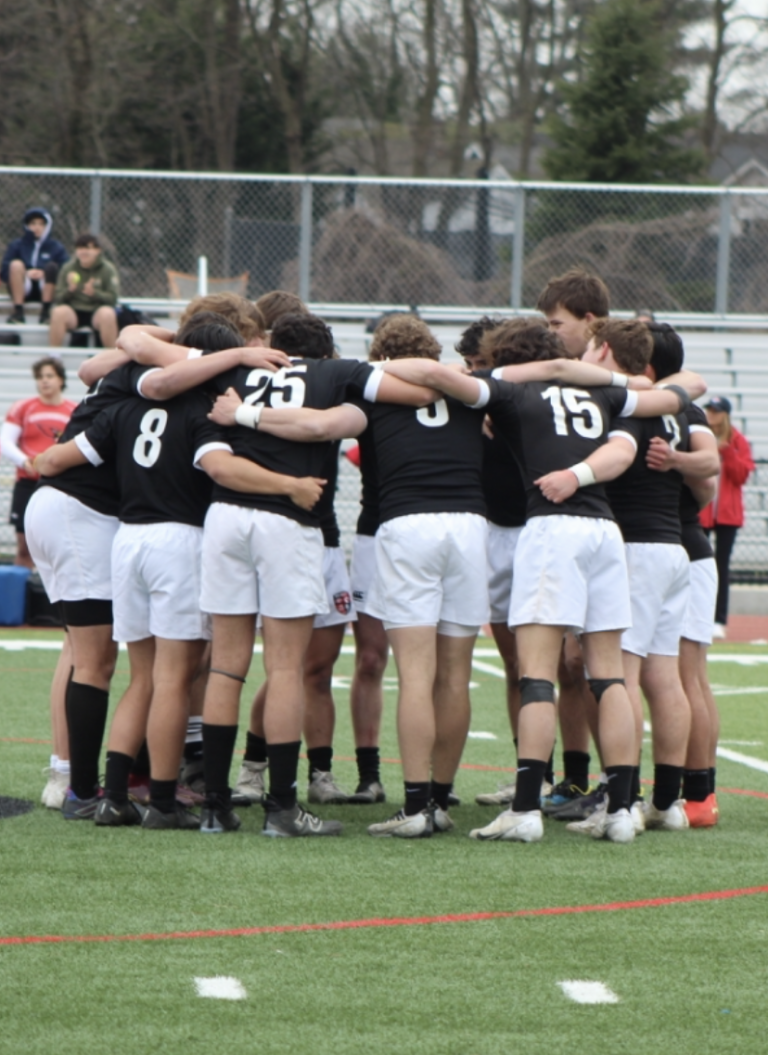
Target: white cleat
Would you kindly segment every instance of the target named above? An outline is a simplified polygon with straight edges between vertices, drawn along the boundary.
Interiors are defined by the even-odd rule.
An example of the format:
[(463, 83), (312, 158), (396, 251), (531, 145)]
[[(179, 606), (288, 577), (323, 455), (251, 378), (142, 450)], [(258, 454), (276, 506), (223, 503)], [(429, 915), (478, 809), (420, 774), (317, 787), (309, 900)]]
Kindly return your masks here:
[(643, 807), (646, 830), (661, 830), (674, 832), (688, 829), (690, 825), (685, 809), (685, 801), (679, 798), (665, 810), (658, 810), (651, 801), (644, 803)]
[(603, 806), (597, 810), (584, 820), (571, 822), (566, 825), (568, 830), (581, 834), (587, 835), (595, 839), (605, 839), (617, 843), (628, 843), (634, 840), (636, 833), (635, 825), (630, 810), (625, 808), (612, 813), (607, 813), (607, 807)]
[(308, 787), (308, 802), (315, 804), (347, 804), (349, 796), (336, 784), (333, 774), (329, 771), (315, 770)]
[(434, 831), (444, 833), (453, 830), (455, 826), (454, 822), (448, 811), (443, 809), (435, 804), (430, 807), (432, 813), (433, 825)]
[(645, 821), (644, 802), (641, 800), (635, 800), (630, 808), (630, 812), (634, 826), (636, 835), (642, 834), (645, 830), (646, 823)]
[(245, 806), (262, 803), (266, 793), (265, 781), (268, 765), (267, 761), (259, 762), (243, 761), (235, 787), (233, 788), (231, 801), (233, 805)]
[(46, 785), (41, 794), (41, 802), (46, 808), (60, 810), (63, 806), (69, 784), (69, 774), (60, 772), (52, 768), (47, 768), (43, 771), (48, 774), (48, 779)]
[(469, 834), (470, 838), (482, 841), (509, 841), (532, 842), (540, 841), (543, 836), (543, 824), (541, 810), (518, 812), (508, 809), (499, 814), (491, 823), (482, 828), (472, 830)]
[(366, 829), (371, 836), (393, 836), (401, 838), (424, 838), (431, 837), (433, 833), (433, 816), (429, 810), (425, 809), (414, 815), (408, 815), (402, 809), (385, 821), (372, 824)]
[[(515, 782), (506, 784), (500, 784), (496, 792), (476, 795), (475, 801), (478, 805), (497, 806), (510, 806), (514, 799), (516, 788)], [(552, 785), (546, 780), (542, 782), (541, 795), (542, 799), (548, 797), (552, 792)]]

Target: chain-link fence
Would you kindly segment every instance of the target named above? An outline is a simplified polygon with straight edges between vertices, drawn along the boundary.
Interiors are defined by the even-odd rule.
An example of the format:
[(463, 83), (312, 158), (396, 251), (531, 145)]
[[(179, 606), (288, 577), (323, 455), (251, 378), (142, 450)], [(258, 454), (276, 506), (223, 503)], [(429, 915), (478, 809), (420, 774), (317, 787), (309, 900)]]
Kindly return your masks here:
[(100, 234), (120, 272), (124, 298), (168, 296), (168, 271), (194, 273), (199, 256), (207, 257), (212, 278), (248, 274), (247, 291), (252, 298), (276, 286), (294, 291), (309, 301), (344, 304), (532, 307), (546, 280), (577, 262), (609, 279), (614, 311), (652, 305), (657, 311), (768, 313), (768, 236), (768, 188), (661, 188), (471, 180), (451, 181), (329, 177), (294, 177), (0, 168), (0, 239), (6, 244), (20, 233), (22, 211), (34, 203), (47, 207), (54, 217), (54, 233), (70, 247), (77, 234), (87, 230)]

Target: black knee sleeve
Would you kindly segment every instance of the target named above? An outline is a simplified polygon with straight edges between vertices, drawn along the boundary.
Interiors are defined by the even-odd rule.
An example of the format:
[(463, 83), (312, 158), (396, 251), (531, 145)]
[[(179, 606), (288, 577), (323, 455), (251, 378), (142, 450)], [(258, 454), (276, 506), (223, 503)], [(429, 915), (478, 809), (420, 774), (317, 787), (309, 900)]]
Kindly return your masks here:
[(550, 702), (554, 704), (555, 700), (555, 687), (553, 682), (545, 679), (537, 679), (526, 677), (522, 677), (519, 681), (519, 685), (521, 697), (520, 702), (522, 706), (536, 702)]
[(589, 678), (588, 684), (598, 704), (600, 703), (602, 695), (607, 689), (613, 685), (625, 685), (625, 680), (621, 678), (593, 679)]

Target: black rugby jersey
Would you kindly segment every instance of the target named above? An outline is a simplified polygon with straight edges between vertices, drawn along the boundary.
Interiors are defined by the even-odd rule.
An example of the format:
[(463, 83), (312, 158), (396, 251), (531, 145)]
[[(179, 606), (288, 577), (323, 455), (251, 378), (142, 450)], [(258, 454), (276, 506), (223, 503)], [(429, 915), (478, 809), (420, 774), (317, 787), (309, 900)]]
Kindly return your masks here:
[(325, 548), (336, 548), (340, 546), (340, 531), (335, 511), (335, 496), (337, 488), (339, 465), (340, 440), (331, 443), (320, 478), (327, 481), (320, 498), (315, 507), (315, 511), (319, 518)]
[(519, 527), (525, 525), (526, 515), (526, 494), (523, 479), (511, 448), (504, 438), (495, 434), (490, 437), (483, 434), (482, 486), (486, 502), (488, 520), (494, 524), (503, 527)]
[(86, 439), (102, 458), (114, 458), (120, 490), (119, 518), (122, 522), (136, 524), (171, 522), (202, 526), (210, 500), (212, 481), (205, 472), (194, 467), (194, 461), (204, 448), (219, 449), (227, 446), (225, 432), (206, 417), (212, 406), (210, 396), (197, 388), (163, 402), (133, 397), (124, 398), (103, 411), (86, 431)]
[(614, 519), (604, 485), (596, 484), (578, 489), (568, 500), (558, 504), (548, 501), (533, 481), (550, 472), (566, 469), (585, 459), (602, 445), (616, 426), (616, 419), (631, 412), (636, 405), (636, 394), (625, 389), (611, 387), (579, 388), (555, 382), (531, 382), (516, 384), (486, 377), (490, 392), (490, 399), (486, 406), (496, 433), (508, 442), (513, 451), (522, 475), (527, 499), (527, 518), (545, 515), (570, 515)]
[(689, 431), (685, 413), (660, 417), (630, 420), (622, 423), (621, 430), (633, 436), (637, 444), (636, 457), (626, 472), (606, 485), (608, 498), (626, 543), (681, 543), (681, 530), (679, 509), (682, 475), (674, 470), (661, 472), (649, 468), (645, 461), (651, 437), (661, 437), (675, 449), (687, 451), (689, 447)]
[[(683, 483), (680, 498), (680, 515), (682, 531), (682, 543), (691, 562), (714, 557), (713, 549), (699, 519), (699, 503), (688, 487)], [(693, 403), (686, 411), (690, 432), (705, 431), (712, 435), (704, 411)]]
[[(222, 392), (231, 385), (248, 404), (261, 403), (268, 407), (305, 407), (315, 409), (326, 409), (344, 403), (348, 393), (361, 396), (374, 370), (370, 364), (344, 359), (295, 360), (290, 367), (273, 372), (263, 369), (238, 368), (215, 379), (217, 387)], [(295, 442), (239, 425), (226, 429), (226, 436), (235, 453), (258, 463), (273, 472), (298, 477), (311, 476), (324, 479), (324, 470), (331, 444), (327, 442)], [(248, 495), (214, 484), (212, 501), (260, 509), (286, 516), (308, 526), (318, 527), (320, 523), (317, 507), (309, 511), (302, 509), (284, 495)]]
[(423, 409), (384, 403), (368, 404), (362, 407), (370, 422), (361, 437), (361, 466), (366, 445), (372, 445), (375, 452), (379, 497), (380, 522), (404, 515), (419, 513), (468, 512), (485, 516), (486, 511), (481, 482), (482, 450), (481, 427), (485, 411), (472, 409), (448, 396)]
[[(361, 509), (356, 527), (356, 533), (360, 535), (374, 536), (380, 524), (378, 474), (376, 451), (372, 433), (366, 429), (358, 438), (360, 457), (361, 489)], [(367, 416), (371, 404), (365, 404), (360, 407)]]
[[(87, 464), (73, 467), (54, 477), (41, 477), (41, 484), (54, 487), (65, 492), (101, 514), (112, 516), (118, 516), (119, 494), (115, 463), (110, 460), (97, 467)], [(76, 408), (58, 442), (66, 442), (87, 429), (101, 411), (110, 406), (117, 400), (136, 393), (140, 377), (153, 368), (131, 362), (118, 367), (93, 384)]]

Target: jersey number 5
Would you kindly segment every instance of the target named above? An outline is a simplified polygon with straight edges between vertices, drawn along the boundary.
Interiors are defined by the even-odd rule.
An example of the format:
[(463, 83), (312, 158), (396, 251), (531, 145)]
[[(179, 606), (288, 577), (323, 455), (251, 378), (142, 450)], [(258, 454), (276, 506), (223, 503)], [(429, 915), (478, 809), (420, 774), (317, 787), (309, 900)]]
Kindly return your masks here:
[(603, 421), (599, 408), (591, 401), (589, 392), (567, 387), (551, 386), (541, 393), (541, 398), (550, 402), (555, 426), (555, 434), (563, 436), (568, 435), (568, 422), (566, 411), (570, 412), (573, 426), (576, 433), (585, 438), (598, 439), (603, 434)]
[(163, 434), (167, 425), (168, 413), (164, 408), (153, 408), (145, 413), (141, 420), (139, 434), (136, 439), (133, 450), (133, 458), (140, 466), (148, 468), (156, 464), (161, 452), (161, 443), (160, 438)]

